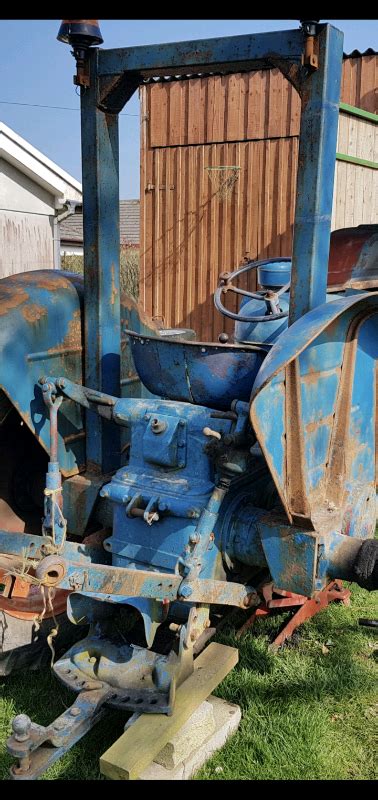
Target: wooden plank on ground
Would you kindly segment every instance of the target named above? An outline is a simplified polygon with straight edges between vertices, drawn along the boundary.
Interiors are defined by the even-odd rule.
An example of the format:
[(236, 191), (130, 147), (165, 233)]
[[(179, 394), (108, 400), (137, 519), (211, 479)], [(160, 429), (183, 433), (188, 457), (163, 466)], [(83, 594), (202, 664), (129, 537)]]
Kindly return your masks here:
[(216, 643), (211, 643), (198, 657), (194, 664), (194, 671), (189, 677), (177, 690), (173, 716), (159, 715), (142, 714), (100, 758), (100, 770), (103, 775), (114, 780), (136, 780), (144, 769), (148, 766), (171, 738), (178, 732), (200, 704), (206, 699), (238, 662), (238, 649)]

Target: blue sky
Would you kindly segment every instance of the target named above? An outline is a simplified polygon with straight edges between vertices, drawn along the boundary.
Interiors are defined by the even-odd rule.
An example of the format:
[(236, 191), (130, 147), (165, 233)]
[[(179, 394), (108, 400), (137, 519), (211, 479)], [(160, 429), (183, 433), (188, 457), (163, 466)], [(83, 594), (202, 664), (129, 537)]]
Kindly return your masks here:
[[(0, 73), (2, 77), (0, 92), (0, 119), (76, 178), (81, 181), (80, 127), (79, 99), (72, 81), (75, 65), (68, 46), (57, 41), (56, 37), (60, 24), (59, 20), (1, 20), (0, 25)], [(297, 28), (300, 23), (296, 20), (135, 20), (101, 20), (100, 25), (104, 41), (102, 47), (109, 48), (199, 38), (206, 38), (264, 31)], [(122, 199), (139, 197), (139, 102), (136, 93), (123, 111), (120, 121), (120, 195)], [(328, 20), (344, 32), (344, 51), (349, 52), (355, 48), (363, 51), (369, 47), (377, 49), (378, 20)], [(23, 103), (65, 107), (69, 110), (11, 105), (6, 103)]]

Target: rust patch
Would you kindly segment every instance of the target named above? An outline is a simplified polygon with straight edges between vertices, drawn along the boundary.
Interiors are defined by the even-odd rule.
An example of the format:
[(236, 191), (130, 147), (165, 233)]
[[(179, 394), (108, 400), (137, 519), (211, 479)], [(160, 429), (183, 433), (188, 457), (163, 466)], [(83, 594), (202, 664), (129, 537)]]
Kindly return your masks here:
[(312, 433), (322, 426), (327, 425), (331, 426), (333, 422), (333, 414), (331, 414), (326, 416), (309, 423), (305, 427), (306, 433)]
[(47, 310), (44, 306), (40, 306), (36, 304), (26, 305), (22, 312), (23, 316), (28, 322), (33, 323), (40, 321), (42, 317), (47, 316)]
[(114, 304), (117, 298), (118, 292), (118, 291), (115, 285), (115, 266), (116, 265), (112, 264), (111, 269), (111, 274), (112, 278), (111, 283), (111, 305), (115, 305)]
[(15, 287), (8, 287), (2, 286), (0, 292), (0, 315), (5, 315), (9, 311), (20, 306), (29, 299), (29, 296), (25, 290), (21, 289), (15, 289)]
[(68, 288), (70, 285), (70, 281), (66, 278), (51, 271), (52, 275), (42, 275), (39, 270), (28, 272), (25, 281), (30, 284), (33, 284), (40, 288), (46, 289), (50, 291), (54, 291), (60, 288)]
[(78, 307), (74, 312), (71, 320), (69, 324), (67, 333), (62, 342), (56, 346), (49, 349), (47, 353), (59, 353), (68, 349), (80, 347), (82, 342), (81, 310)]

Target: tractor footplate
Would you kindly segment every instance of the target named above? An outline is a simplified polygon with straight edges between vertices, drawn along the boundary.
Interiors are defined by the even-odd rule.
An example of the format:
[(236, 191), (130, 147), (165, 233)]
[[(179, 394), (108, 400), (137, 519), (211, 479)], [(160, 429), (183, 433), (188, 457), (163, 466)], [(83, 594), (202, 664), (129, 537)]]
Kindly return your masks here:
[[(88, 674), (74, 666), (69, 657), (59, 661), (54, 667), (54, 671), (59, 679), (70, 689), (79, 693), (83, 690), (106, 686), (109, 690), (109, 696), (106, 704), (122, 710), (133, 711), (138, 711), (142, 713), (162, 713), (167, 714), (172, 713), (172, 702), (170, 691), (175, 681), (169, 680), (166, 691), (148, 685), (144, 675), (146, 663), (143, 670), (141, 665), (129, 664), (132, 675), (133, 683), (138, 684), (124, 688), (115, 687), (107, 683), (100, 682), (95, 678), (89, 678)], [(151, 684), (152, 682), (152, 670), (151, 672)]]
[(106, 705), (129, 711), (138, 711), (144, 713), (157, 713), (172, 714), (176, 687), (180, 681), (183, 665), (189, 658), (189, 673), (192, 669), (192, 649), (185, 645), (184, 637), (180, 643), (179, 654), (172, 651), (167, 655), (162, 655), (153, 651), (133, 644), (128, 644), (125, 640), (119, 641), (91, 634), (75, 645), (52, 667), (60, 681), (73, 691), (80, 692), (87, 689), (96, 689), (103, 685), (109, 687), (110, 695)]

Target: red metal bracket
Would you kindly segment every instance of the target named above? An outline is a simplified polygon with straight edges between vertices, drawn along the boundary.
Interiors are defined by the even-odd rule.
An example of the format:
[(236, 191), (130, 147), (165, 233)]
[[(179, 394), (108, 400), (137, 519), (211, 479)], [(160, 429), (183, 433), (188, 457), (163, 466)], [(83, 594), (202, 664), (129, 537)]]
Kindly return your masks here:
[(269, 649), (276, 650), (283, 644), (304, 621), (312, 617), (332, 602), (337, 600), (346, 605), (350, 605), (350, 590), (343, 588), (341, 580), (334, 580), (322, 590), (316, 593), (312, 599), (274, 587), (272, 583), (266, 585), (261, 589), (265, 601), (254, 610), (242, 627), (237, 631), (236, 638), (240, 638), (254, 623), (257, 617), (269, 615), (272, 610), (281, 608), (289, 610), (292, 608), (299, 607), (271, 644)]

